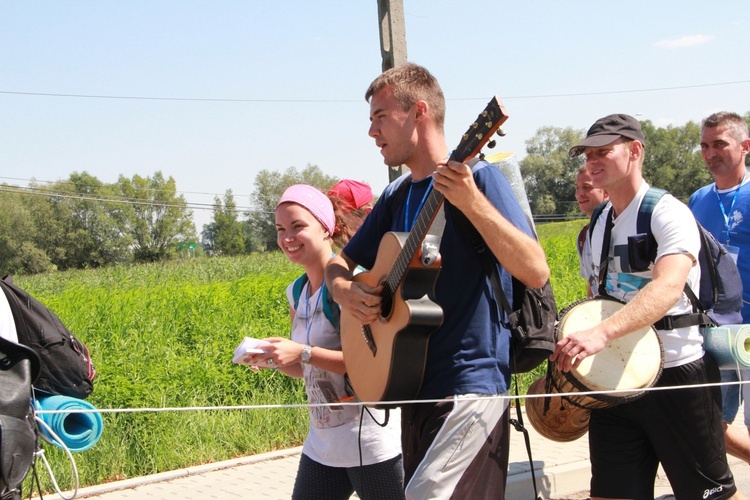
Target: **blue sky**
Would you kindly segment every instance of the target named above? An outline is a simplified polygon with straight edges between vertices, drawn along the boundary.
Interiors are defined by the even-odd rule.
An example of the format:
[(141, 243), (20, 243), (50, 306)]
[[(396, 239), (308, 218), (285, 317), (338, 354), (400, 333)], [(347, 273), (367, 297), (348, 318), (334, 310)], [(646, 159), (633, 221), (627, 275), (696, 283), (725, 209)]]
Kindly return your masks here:
[[(248, 207), (256, 174), (262, 169), (277, 170), (316, 164), (328, 175), (364, 180), (378, 193), (387, 184), (387, 170), (367, 131), (369, 107), (362, 97), (367, 86), (381, 71), (376, 0), (258, 1), (1, 1), (0, 11), (0, 181), (24, 186), (29, 178), (52, 181), (67, 178), (73, 171), (86, 171), (105, 182), (114, 182), (120, 174), (149, 176), (159, 170), (173, 178), (190, 203), (209, 203), (231, 188), (239, 206)], [(626, 3), (597, 0), (544, 1), (454, 0), (404, 0), (408, 59), (428, 67), (440, 79), (447, 101), (446, 136), (455, 143), (493, 95), (501, 96), (510, 117), (496, 149), (525, 155), (525, 143), (542, 126), (586, 128), (597, 118), (617, 111), (632, 114), (661, 126), (683, 124), (719, 110), (750, 111), (750, 73), (746, 53), (750, 16), (746, 1), (636, 0)], [(210, 211), (195, 210), (198, 229), (210, 220)]]

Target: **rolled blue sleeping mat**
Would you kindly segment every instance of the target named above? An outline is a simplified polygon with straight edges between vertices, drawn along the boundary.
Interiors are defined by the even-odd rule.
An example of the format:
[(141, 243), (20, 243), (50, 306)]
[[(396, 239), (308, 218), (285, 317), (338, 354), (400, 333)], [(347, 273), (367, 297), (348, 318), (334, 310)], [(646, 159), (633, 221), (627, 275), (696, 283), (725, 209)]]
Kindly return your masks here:
[(733, 325), (725, 325), (717, 327), (705, 327), (700, 329), (704, 337), (704, 347), (705, 351), (712, 355), (720, 369), (745, 369), (750, 368), (750, 325), (742, 324), (737, 324)]
[[(103, 419), (99, 412), (78, 413), (77, 410), (97, 410), (92, 404), (86, 401), (71, 397), (59, 395), (55, 395), (35, 399), (35, 406), (37, 411), (66, 411), (59, 413), (43, 413), (38, 415), (54, 432), (71, 452), (85, 451), (95, 445), (100, 438), (103, 430)], [(47, 429), (40, 425), (40, 430), (49, 441), (58, 447), (63, 448), (47, 431)]]

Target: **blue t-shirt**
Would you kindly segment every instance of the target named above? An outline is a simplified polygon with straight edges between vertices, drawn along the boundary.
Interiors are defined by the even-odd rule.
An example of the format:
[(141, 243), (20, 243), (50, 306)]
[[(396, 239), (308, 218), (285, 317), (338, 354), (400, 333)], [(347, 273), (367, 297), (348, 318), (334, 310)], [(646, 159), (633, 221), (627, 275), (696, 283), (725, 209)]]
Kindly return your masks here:
[[(446, 225), (441, 241), (442, 266), (436, 284), (436, 300), (443, 310), (444, 322), (430, 337), (423, 383), (418, 396), (419, 399), (434, 399), (461, 394), (502, 394), (508, 390), (510, 378), (509, 361), (509, 332), (501, 326), (492, 286), (479, 255), (453, 223), (452, 208), (445, 211)], [(391, 214), (391, 200), (401, 182), (412, 182), (410, 177), (404, 176), (388, 185), (364, 223), (344, 249), (344, 253), (358, 264), (368, 269), (374, 266), (381, 237), (389, 231), (404, 232), (405, 226), (412, 225), (420, 207), (420, 203), (431, 184), (429, 178), (412, 183), (410, 191), (395, 211)], [(521, 208), (508, 181), (498, 168), (482, 161), (473, 166), (473, 175), (477, 186), (504, 217), (527, 234), (532, 235), (528, 220)], [(501, 269), (501, 281), (506, 295), (511, 298), (510, 274)]]
[[(743, 307), (742, 311), (743, 323), (750, 323), (750, 184), (750, 176), (738, 187), (726, 190), (716, 191), (713, 184), (701, 188), (691, 195), (689, 206), (698, 222), (714, 236), (721, 243), (727, 246), (727, 237), (729, 237), (729, 245), (739, 248), (737, 264), (743, 285)], [(720, 198), (724, 209), (723, 214), (719, 203)], [(724, 213), (728, 216), (725, 222)]]

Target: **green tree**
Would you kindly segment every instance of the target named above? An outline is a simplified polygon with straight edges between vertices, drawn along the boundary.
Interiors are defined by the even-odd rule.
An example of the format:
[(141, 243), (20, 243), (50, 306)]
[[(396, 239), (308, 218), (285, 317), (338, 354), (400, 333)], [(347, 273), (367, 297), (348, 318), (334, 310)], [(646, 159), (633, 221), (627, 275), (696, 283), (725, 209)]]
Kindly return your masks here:
[(213, 211), (213, 221), (206, 226), (202, 234), (202, 243), (205, 250), (209, 255), (238, 255), (244, 252), (245, 248), (243, 223), (238, 220), (238, 213), (231, 189), (226, 191), (223, 202), (220, 198), (215, 197)]
[(49, 198), (49, 207), (40, 207), (35, 216), (37, 226), (40, 230), (40, 247), (44, 248), (60, 269), (79, 268), (94, 268), (112, 264), (128, 262), (132, 258), (130, 248), (133, 240), (120, 230), (116, 214), (120, 212), (120, 204), (115, 200), (118, 196), (114, 186), (105, 184), (86, 172), (79, 173), (73, 172), (67, 181), (57, 182), (49, 188), (53, 193)]
[(120, 176), (117, 183), (120, 196), (127, 199), (129, 203), (121, 205), (115, 216), (123, 233), (131, 237), (133, 241), (133, 257), (138, 262), (150, 262), (168, 259), (176, 255), (178, 242), (197, 240), (191, 211), (187, 207), (184, 197), (176, 194), (176, 184), (172, 177), (165, 179), (161, 172), (156, 172), (153, 177), (143, 177), (136, 175), (131, 179)]
[(641, 123), (645, 140), (645, 155), (643, 167), (643, 176), (650, 185), (668, 190), (676, 197), (686, 202), (691, 194), (697, 189), (712, 182), (712, 178), (702, 159), (700, 149), (700, 126), (691, 121), (683, 126), (668, 126), (664, 128), (656, 128), (649, 119)]
[(295, 184), (308, 184), (316, 187), (325, 192), (330, 187), (337, 182), (337, 178), (325, 175), (317, 166), (309, 164), (301, 173), (294, 167), (290, 167), (282, 174), (265, 170), (258, 173), (255, 180), (255, 188), (252, 196), (254, 208), (247, 213), (249, 230), (247, 240), (250, 245), (254, 245), (258, 250), (265, 251), (276, 249), (276, 236), (274, 212), (277, 203), (286, 188)]
[(30, 274), (53, 270), (55, 267), (48, 255), (36, 245), (35, 241), (38, 231), (33, 221), (31, 207), (36, 203), (46, 203), (45, 197), (34, 196), (14, 186), (3, 184), (0, 188), (0, 242), (0, 273), (5, 274)]
[(538, 129), (534, 137), (526, 141), (527, 156), (519, 162), (531, 210), (534, 215), (569, 214), (577, 212), (574, 193), (574, 186), (576, 173), (584, 161), (582, 157), (569, 158), (568, 150), (585, 136), (585, 131), (568, 128), (546, 126)]

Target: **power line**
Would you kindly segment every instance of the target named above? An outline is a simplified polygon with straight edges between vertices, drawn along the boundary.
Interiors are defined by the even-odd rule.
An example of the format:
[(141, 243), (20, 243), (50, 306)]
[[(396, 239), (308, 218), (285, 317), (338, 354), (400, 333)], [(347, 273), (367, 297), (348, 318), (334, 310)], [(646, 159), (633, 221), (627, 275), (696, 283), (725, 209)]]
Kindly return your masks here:
[[(635, 93), (667, 91), (720, 86), (743, 84), (750, 83), (750, 80), (742, 81), (712, 83), (680, 86), (639, 89), (621, 90), (562, 94), (532, 95), (511, 96), (503, 97), (503, 100), (514, 99), (527, 99), (548, 98), (569, 97), (588, 96)], [(464, 99), (458, 98), (453, 100), (476, 100), (481, 98), (466, 98)]]
[[(86, 196), (78, 194), (69, 194), (27, 187), (0, 186), (0, 192), (6, 192), (27, 195), (44, 196), (50, 198), (61, 198), (82, 201), (149, 206), (163, 208), (185, 208), (199, 210), (212, 210), (216, 207), (212, 204), (192, 203), (178, 204), (145, 200), (137, 200), (119, 197), (90, 196)], [(246, 213), (251, 212), (253, 213), (264, 212), (248, 206), (236, 206), (233, 210), (238, 213)]]
[(324, 99), (247, 99), (225, 98), (197, 98), (175, 97), (133, 96), (100, 95), (82, 94), (44, 93), (37, 92), (0, 91), (0, 94), (50, 97), (88, 98), (99, 99), (134, 100), (175, 101), (204, 102), (222, 102), (267, 103), (348, 103), (361, 102), (361, 99), (353, 99), (349, 100), (335, 99), (328, 100)]
[[(0, 94), (28, 96), (98, 99), (134, 100), (169, 101), (204, 102), (266, 103), (322, 103), (326, 104), (339, 103), (359, 103), (362, 99), (268, 99), (212, 98), (171, 97), (155, 96), (127, 96), (86, 94), (52, 93), (16, 91), (0, 90)], [(503, 100), (516, 99), (532, 99), (589, 96), (649, 92), (669, 91), (743, 84), (750, 83), (750, 80), (699, 84), (691, 85), (637, 89), (625, 89), (609, 91), (555, 94), (504, 96)], [(487, 96), (482, 97), (473, 97), (446, 99), (455, 101), (486, 100)]]
[[(10, 177), (4, 177), (0, 176), (0, 180), (22, 181), (29, 183), (36, 183), (55, 184), (76, 186), (76, 184), (70, 181), (66, 180), (53, 181), (45, 180)], [(208, 195), (216, 197), (221, 197), (225, 195), (224, 193), (196, 192), (184, 191), (175, 191), (176, 194)], [(147, 188), (132, 186), (133, 189), (137, 191), (164, 192), (165, 190), (161, 189)], [(246, 197), (251, 198), (251, 195), (244, 195), (231, 193), (233, 197)]]

